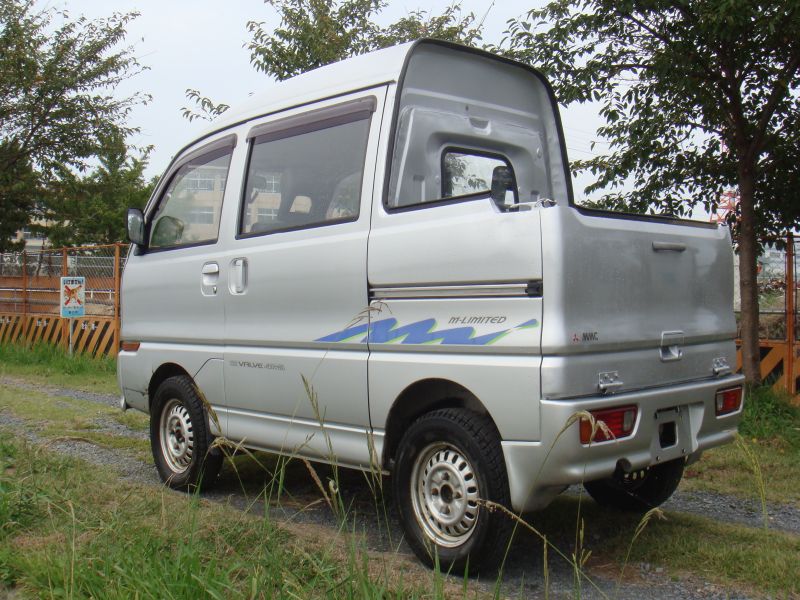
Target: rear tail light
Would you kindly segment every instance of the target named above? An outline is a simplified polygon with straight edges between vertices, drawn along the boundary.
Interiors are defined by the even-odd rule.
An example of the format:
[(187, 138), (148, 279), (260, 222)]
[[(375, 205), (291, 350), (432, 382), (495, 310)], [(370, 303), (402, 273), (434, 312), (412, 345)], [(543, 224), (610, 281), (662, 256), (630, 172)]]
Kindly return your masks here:
[(716, 415), (720, 416), (732, 413), (737, 411), (740, 409), (742, 401), (742, 386), (717, 391), (715, 398)]
[(596, 423), (594, 434), (591, 420), (585, 417), (580, 419), (580, 440), (583, 445), (592, 442), (599, 442), (627, 437), (631, 435), (636, 422), (637, 405), (626, 406), (599, 410), (589, 411)]
[(121, 342), (121, 351), (134, 352), (138, 351), (140, 346), (140, 342), (126, 341)]

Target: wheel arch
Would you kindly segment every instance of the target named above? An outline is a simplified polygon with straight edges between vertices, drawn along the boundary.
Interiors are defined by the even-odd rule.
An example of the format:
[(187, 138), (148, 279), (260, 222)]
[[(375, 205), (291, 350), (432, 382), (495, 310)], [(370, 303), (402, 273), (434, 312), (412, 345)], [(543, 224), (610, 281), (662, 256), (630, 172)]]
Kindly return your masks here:
[(402, 435), (414, 421), (426, 413), (443, 408), (461, 408), (485, 415), (497, 426), (488, 410), (476, 395), (467, 388), (450, 380), (437, 378), (428, 378), (409, 385), (397, 397), (390, 408), (386, 422), (382, 461), (383, 468), (391, 470)]
[(168, 362), (160, 365), (153, 373), (148, 384), (147, 392), (148, 412), (150, 412), (152, 404), (152, 399), (158, 388), (166, 379), (174, 376), (185, 375), (191, 379), (191, 375), (182, 367), (175, 363)]

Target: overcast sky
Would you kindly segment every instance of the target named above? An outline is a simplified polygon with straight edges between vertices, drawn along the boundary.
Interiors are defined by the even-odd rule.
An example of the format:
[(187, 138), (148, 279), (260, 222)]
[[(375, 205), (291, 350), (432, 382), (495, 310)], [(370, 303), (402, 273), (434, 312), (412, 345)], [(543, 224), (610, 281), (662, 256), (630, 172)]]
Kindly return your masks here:
[[(138, 11), (142, 15), (129, 26), (128, 42), (133, 44), (140, 62), (150, 69), (120, 86), (116, 93), (127, 94), (138, 89), (152, 95), (152, 103), (135, 109), (130, 124), (141, 129), (141, 134), (132, 140), (137, 145), (154, 147), (147, 175), (160, 175), (175, 152), (208, 124), (198, 119), (191, 123), (182, 116), (180, 108), (190, 105), (185, 96), (186, 88), (194, 88), (215, 101), (235, 105), (263, 87), (267, 77), (251, 68), (248, 52), (243, 46), (250, 38), (245, 26), (249, 19), (277, 25), (278, 19), (274, 11), (260, 0), (112, 0), (49, 0), (46, 5), (67, 9), (72, 18), (82, 14), (92, 18), (108, 16), (110, 12)], [(465, 13), (473, 12), (485, 25), (484, 40), (499, 43), (507, 21), (544, 2), (540, 0), (520, 2), (513, 0), (463, 0), (462, 5)], [(570, 159), (585, 158), (591, 155), (590, 144), (601, 121), (592, 107), (561, 108)], [(422, 6), (436, 14), (441, 13), (452, 0), (389, 0), (389, 6), (377, 19), (383, 24), (387, 24)], [(582, 185), (576, 185), (576, 195), (580, 194)]]

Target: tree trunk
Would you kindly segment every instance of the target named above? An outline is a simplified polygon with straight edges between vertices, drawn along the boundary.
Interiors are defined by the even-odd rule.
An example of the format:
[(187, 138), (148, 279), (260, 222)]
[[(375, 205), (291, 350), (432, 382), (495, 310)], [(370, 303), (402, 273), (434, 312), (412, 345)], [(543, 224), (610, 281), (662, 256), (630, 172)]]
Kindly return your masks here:
[(740, 319), (742, 346), (742, 369), (749, 384), (761, 384), (759, 337), (759, 306), (757, 280), (757, 260), (758, 256), (755, 223), (754, 198), (755, 177), (753, 165), (739, 163), (739, 203), (741, 214), (739, 225), (739, 263), (741, 306), (741, 315)]

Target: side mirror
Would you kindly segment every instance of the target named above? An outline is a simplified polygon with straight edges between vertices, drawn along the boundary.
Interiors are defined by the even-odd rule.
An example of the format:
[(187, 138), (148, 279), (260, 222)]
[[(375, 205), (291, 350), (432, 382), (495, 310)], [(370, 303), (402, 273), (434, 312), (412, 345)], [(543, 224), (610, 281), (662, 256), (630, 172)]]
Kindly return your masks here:
[(151, 246), (155, 248), (173, 247), (181, 244), (183, 240), (184, 224), (180, 219), (167, 215), (165, 215), (158, 218), (153, 227), (152, 231)]
[[(495, 166), (492, 173), (491, 190), (491, 198), (501, 207), (506, 207), (514, 203), (514, 177), (513, 170), (508, 166)], [(509, 192), (511, 192), (510, 202), (509, 200)]]
[(143, 212), (137, 208), (129, 208), (127, 211), (127, 230), (129, 241), (139, 246), (145, 246), (145, 232)]

